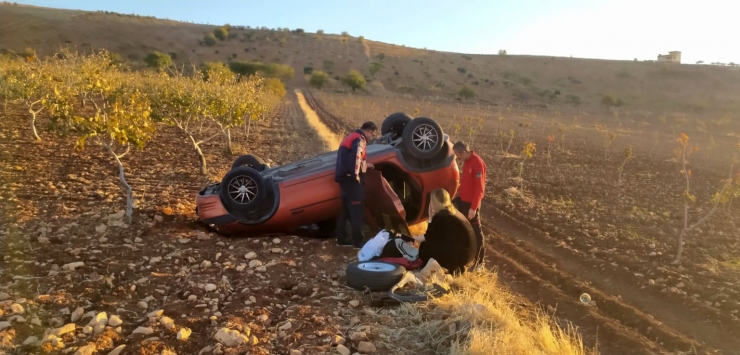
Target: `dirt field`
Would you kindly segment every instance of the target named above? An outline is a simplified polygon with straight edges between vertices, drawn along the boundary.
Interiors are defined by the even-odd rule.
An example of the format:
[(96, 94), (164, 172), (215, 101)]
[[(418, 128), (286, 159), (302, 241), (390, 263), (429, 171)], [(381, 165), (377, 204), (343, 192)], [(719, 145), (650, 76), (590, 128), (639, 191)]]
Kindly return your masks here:
[[(3, 345), (17, 344), (14, 354), (63, 354), (62, 350), (95, 342), (99, 355), (125, 344), (122, 354), (161, 354), (166, 348), (177, 354), (197, 354), (204, 348), (208, 354), (288, 354), (288, 350), (301, 350), (303, 354), (324, 354), (331, 351), (335, 335), (346, 338), (345, 346), (354, 351), (363, 339), (372, 342), (379, 353), (389, 353), (376, 327), (379, 322), (389, 325), (388, 311), (371, 312), (348, 304), (362, 295), (344, 286), (343, 275), (346, 262), (357, 259), (355, 253), (326, 240), (281, 235), (231, 240), (209, 233), (195, 223), (194, 196), (208, 181), (220, 180), (233, 159), (219, 154), (218, 143), (207, 146), (211, 177), (198, 176), (197, 157), (178, 153), (192, 150), (174, 129), (162, 128), (144, 152), (133, 152), (125, 158), (128, 181), (133, 187), (138, 206), (131, 226), (114, 214), (125, 207), (117, 179), (117, 169), (105, 153), (89, 146), (84, 152), (74, 152), (72, 141), (54, 139), (42, 133), (45, 143), (34, 143), (28, 134), (24, 113), (12, 110), (0, 121), (2, 136), (2, 187), (0, 191), (2, 210), (0, 278), (0, 317), (13, 325), (1, 331)], [(289, 100), (274, 117), (258, 124), (249, 142), (237, 135), (235, 142), (278, 165), (317, 153), (323, 148), (301, 112), (294, 94), (288, 93)], [(249, 345), (224, 348), (212, 337), (224, 326), (249, 335)], [(87, 337), (85, 326), (103, 311), (115, 330), (114, 315), (121, 319), (120, 332), (109, 330)], [(43, 347), (33, 345), (44, 338), (45, 329), (59, 328), (66, 324), (76, 324), (69, 333), (60, 336), (62, 345), (48, 341)], [(351, 341), (350, 335), (361, 329), (370, 337)], [(187, 340), (178, 340), (178, 331), (187, 328), (192, 332)], [(84, 264), (70, 269), (77, 261)]]
[[(528, 310), (540, 305), (563, 326), (575, 325), (588, 347), (602, 354), (740, 354), (740, 201), (720, 205), (713, 216), (686, 235), (682, 262), (672, 265), (683, 221), (684, 179), (673, 153), (682, 132), (699, 148), (689, 160), (692, 202), (688, 211), (690, 225), (712, 210), (710, 199), (728, 177), (740, 178), (740, 164), (731, 168), (732, 154), (740, 154), (740, 124), (737, 120), (740, 72), (738, 68), (521, 56), (486, 56), (426, 51), (352, 37), (233, 27), (231, 38), (209, 47), (198, 43), (216, 27), (140, 17), (0, 4), (1, 49), (23, 52), (27, 47), (43, 57), (66, 44), (84, 51), (107, 47), (135, 69), (145, 69), (143, 58), (154, 50), (173, 55), (176, 64), (240, 60), (284, 63), (295, 68), (295, 76), (287, 80), (288, 99), (274, 116), (252, 125), (249, 140), (240, 132), (232, 132), (238, 151), (256, 154), (272, 164), (284, 164), (327, 149), (320, 137), (305, 118), (293, 89), (301, 89), (306, 103), (330, 131), (342, 135), (368, 119), (380, 123), (388, 114), (399, 111), (435, 118), (452, 140), (467, 140), (489, 165), (489, 180), (482, 214), (489, 236), (488, 265), (498, 272), (497, 280), (515, 292), (515, 303)], [(9, 103), (0, 120), (0, 346), (16, 354), (63, 354), (76, 347), (94, 346), (98, 354), (194, 354), (324, 354), (338, 351), (336, 342), (355, 353), (363, 340), (373, 344), (378, 354), (401, 353), (393, 346), (409, 339), (408, 323), (395, 324), (396, 309), (371, 309), (362, 304), (359, 293), (344, 287), (343, 272), (346, 262), (357, 258), (352, 251), (334, 246), (333, 241), (283, 235), (231, 240), (211, 234), (195, 223), (194, 196), (207, 182), (220, 180), (235, 157), (222, 154), (222, 142), (204, 143), (210, 176), (198, 175), (198, 162), (186, 137), (164, 126), (143, 152), (133, 150), (123, 161), (137, 204), (131, 226), (120, 218), (125, 202), (118, 184), (118, 169), (107, 154), (93, 145), (78, 153), (72, 140), (45, 134), (43, 115), (37, 123), (43, 142), (30, 139), (27, 112)], [(351, 95), (338, 78), (354, 68), (369, 78), (365, 89)], [(309, 89), (304, 72), (325, 69), (332, 78), (322, 92)], [(213, 338), (223, 329), (239, 330), (247, 344), (226, 348)], [(624, 106), (607, 111), (599, 106), (605, 94), (626, 101)], [(462, 84), (475, 88), (475, 99), (455, 101)], [(522, 152), (528, 142), (536, 146), (533, 157), (523, 160)], [(369, 73), (370, 62), (382, 62), (383, 68), (373, 76)], [(432, 347), (421, 347), (410, 354), (436, 353)], [(578, 298), (587, 292), (593, 300), (586, 306)], [(429, 336), (417, 328), (414, 337)]]
[[(692, 191), (697, 200), (690, 210), (689, 224), (695, 222), (711, 207), (708, 200), (729, 175), (731, 150), (738, 151), (737, 125), (715, 122), (702, 130), (695, 128), (695, 122), (648, 122), (584, 112), (574, 118), (555, 113), (514, 110), (493, 110), (473, 105), (455, 105), (313, 92), (319, 111), (332, 113), (327, 123), (343, 117), (355, 126), (368, 119), (380, 122), (389, 113), (399, 111), (434, 117), (453, 138), (472, 141), (472, 147), (488, 163), (489, 179), (483, 217), (490, 232), (489, 256), (504, 278), (509, 277), (512, 289), (534, 302), (540, 302), (561, 317), (578, 325), (591, 345), (598, 343), (604, 353), (638, 353), (653, 346), (669, 351), (688, 351), (694, 348), (703, 353), (737, 354), (740, 347), (740, 302), (740, 251), (737, 231), (740, 213), (737, 202), (720, 207), (714, 216), (687, 236), (683, 260), (679, 265), (672, 265), (682, 221), (682, 176), (675, 161), (671, 160), (678, 132), (685, 132), (702, 147), (690, 161), (692, 172)], [(520, 182), (518, 167), (525, 141), (536, 142), (536, 154), (525, 163)], [(623, 151), (629, 145), (633, 146), (633, 158), (625, 164), (620, 185), (617, 170), (624, 160)], [(588, 310), (580, 306), (578, 296), (588, 292), (597, 306)], [(615, 132), (616, 138), (606, 149), (607, 132)], [(596, 124), (605, 124), (605, 132), (595, 129)], [(523, 187), (524, 198), (513, 193)], [(516, 133), (509, 147), (511, 129)]]

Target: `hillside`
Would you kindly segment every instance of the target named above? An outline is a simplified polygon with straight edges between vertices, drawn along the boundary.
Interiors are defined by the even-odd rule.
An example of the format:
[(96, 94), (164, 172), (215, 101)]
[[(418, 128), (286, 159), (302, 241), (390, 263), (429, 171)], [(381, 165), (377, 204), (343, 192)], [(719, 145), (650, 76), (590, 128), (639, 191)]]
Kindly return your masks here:
[[(146, 17), (0, 4), (0, 48), (20, 53), (30, 47), (42, 56), (50, 54), (60, 46), (69, 45), (83, 50), (102, 48), (118, 53), (135, 67), (143, 67), (146, 55), (154, 51), (174, 54), (175, 62), (180, 64), (201, 63), (207, 61), (249, 61), (276, 62), (292, 65), (296, 74), (287, 84), (297, 87), (307, 86), (303, 71), (308, 67), (329, 72), (335, 79), (353, 69), (361, 70), (368, 80), (367, 90), (375, 95), (396, 95), (400, 93), (428, 99), (454, 99), (462, 85), (469, 85), (477, 94), (471, 101), (503, 105), (597, 108), (604, 95), (611, 95), (626, 103), (623, 109), (648, 115), (669, 114), (685, 114), (704, 117), (731, 116), (740, 111), (740, 68), (736, 68), (658, 63), (508, 55), (470, 55), (415, 49), (363, 39), (359, 36), (321, 35), (294, 30), (250, 29), (233, 23), (228, 38), (209, 47), (202, 43), (205, 35), (212, 33), (217, 26), (201, 25)], [(379, 62), (383, 66), (373, 78), (369, 69), (371, 62)], [(346, 90), (339, 81), (333, 80), (325, 90)]]

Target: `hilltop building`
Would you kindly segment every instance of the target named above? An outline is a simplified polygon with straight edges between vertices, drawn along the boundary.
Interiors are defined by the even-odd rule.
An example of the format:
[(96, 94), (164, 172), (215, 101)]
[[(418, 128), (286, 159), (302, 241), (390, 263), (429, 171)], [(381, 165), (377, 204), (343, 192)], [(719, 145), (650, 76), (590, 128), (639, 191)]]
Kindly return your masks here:
[(672, 51), (667, 55), (658, 55), (658, 62), (672, 62), (679, 63), (680, 65), (681, 59), (681, 52), (679, 51)]

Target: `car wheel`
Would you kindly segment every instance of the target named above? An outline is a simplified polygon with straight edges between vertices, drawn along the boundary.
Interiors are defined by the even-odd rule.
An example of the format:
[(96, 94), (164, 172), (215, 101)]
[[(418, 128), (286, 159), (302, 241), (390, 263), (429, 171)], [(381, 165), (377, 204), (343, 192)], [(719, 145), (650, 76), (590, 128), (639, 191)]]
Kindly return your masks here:
[(388, 291), (401, 280), (406, 271), (403, 266), (391, 263), (378, 261), (357, 261), (349, 264), (346, 269), (346, 279), (347, 285), (355, 289), (363, 291), (368, 288), (371, 292), (377, 292)]
[(417, 117), (407, 124), (403, 133), (403, 143), (408, 150), (416, 157), (422, 159), (430, 158), (437, 154), (443, 146), (444, 142), (444, 134), (439, 124), (433, 119), (426, 117)]
[(249, 211), (260, 203), (266, 197), (266, 191), (264, 181), (260, 173), (252, 167), (242, 166), (231, 170), (223, 177), (220, 192), (220, 196), (224, 205), (230, 212), (245, 213)]
[(413, 119), (407, 114), (402, 112), (397, 112), (392, 114), (385, 118), (381, 125), (381, 135), (384, 135), (392, 131), (396, 137), (401, 137), (405, 126)]
[(265, 170), (269, 168), (269, 165), (264, 162), (260, 157), (250, 154), (246, 155), (241, 155), (232, 163), (231, 169), (233, 169), (242, 166), (247, 166), (251, 167), (260, 172)]

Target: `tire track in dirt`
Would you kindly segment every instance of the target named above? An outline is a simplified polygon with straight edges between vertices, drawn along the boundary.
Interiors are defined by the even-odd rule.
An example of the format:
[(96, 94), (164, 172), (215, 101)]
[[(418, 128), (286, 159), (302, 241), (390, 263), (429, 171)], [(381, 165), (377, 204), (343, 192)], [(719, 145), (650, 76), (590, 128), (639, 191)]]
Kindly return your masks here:
[(307, 103), (304, 95), (300, 90), (296, 90), (295, 92), (299, 104), (308, 123), (314, 130), (325, 144), (325, 151), (330, 151), (336, 149), (341, 142), (342, 138), (327, 127), (320, 119), (317, 114)]
[[(502, 272), (512, 275), (520, 281), (510, 287), (532, 302), (539, 303), (544, 299), (548, 300), (547, 304), (555, 308), (555, 313), (564, 314), (567, 321), (581, 328), (585, 343), (592, 347), (597, 345), (602, 353), (615, 354), (653, 354), (657, 351), (697, 351), (701, 353), (708, 353), (712, 351), (695, 340), (615, 297), (609, 295), (581, 280), (572, 273), (573, 268), (567, 268), (565, 272), (558, 269), (565, 259), (545, 258), (553, 261), (548, 265), (540, 260), (546, 256), (534, 250), (528, 243), (533, 238), (526, 238), (527, 242), (520, 239), (522, 246), (511, 243), (510, 230), (492, 232), (492, 222), (484, 222), (484, 227), (496, 242), (492, 247), (490, 241), (487, 250), (496, 257), (491, 261)], [(711, 339), (709, 347), (717, 347), (732, 352), (734, 335), (727, 339), (728, 331), (717, 328), (718, 334), (697, 334), (702, 339)], [(326, 124), (341, 127), (340, 118), (330, 113), (312, 95), (310, 103)], [(582, 292), (590, 293), (598, 307), (586, 307), (577, 300)], [(684, 329), (703, 320), (689, 317)], [(490, 212), (492, 205), (486, 204), (486, 212)]]
[(314, 96), (311, 90), (306, 90), (303, 92), (310, 108), (316, 113), (326, 126), (330, 128), (334, 132), (342, 136), (342, 137), (356, 129), (342, 118), (333, 114), (324, 107)]
[[(636, 295), (630, 292), (631, 286), (619, 280), (618, 272), (603, 273), (582, 263), (579, 257), (560, 248), (552, 248), (557, 241), (553, 238), (551, 244), (542, 241), (548, 238), (545, 233), (510, 216), (489, 203), (484, 203), (485, 213), (497, 217), (494, 222), (483, 223), (496, 242), (487, 249), (498, 255), (505, 254), (515, 258), (521, 262), (525, 261), (531, 272), (540, 278), (556, 285), (564, 294), (568, 303), (577, 304), (579, 295), (584, 292), (589, 293), (592, 299), (596, 302), (599, 313), (631, 328), (635, 335), (661, 343), (667, 349), (679, 351), (688, 351), (693, 348), (700, 353), (714, 353), (715, 348), (726, 351), (726, 354), (738, 354), (737, 349), (740, 349), (740, 341), (729, 323), (715, 324), (708, 319), (709, 315), (690, 312), (680, 306), (668, 304), (665, 299), (656, 299), (646, 290)], [(512, 242), (512, 237), (516, 238), (517, 243)], [(561, 267), (563, 271), (549, 265)], [(584, 279), (594, 280), (587, 283)], [(701, 323), (702, 327), (694, 326)]]

